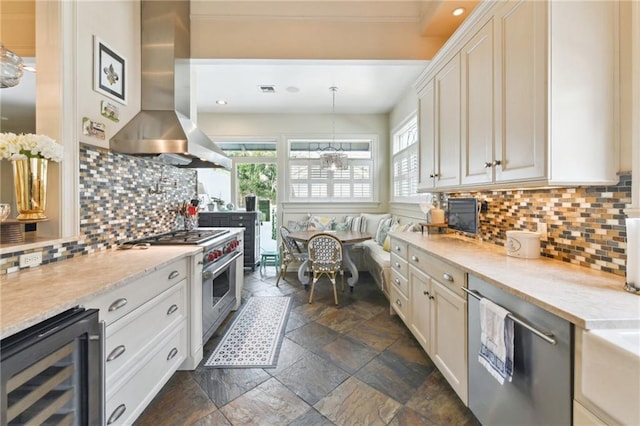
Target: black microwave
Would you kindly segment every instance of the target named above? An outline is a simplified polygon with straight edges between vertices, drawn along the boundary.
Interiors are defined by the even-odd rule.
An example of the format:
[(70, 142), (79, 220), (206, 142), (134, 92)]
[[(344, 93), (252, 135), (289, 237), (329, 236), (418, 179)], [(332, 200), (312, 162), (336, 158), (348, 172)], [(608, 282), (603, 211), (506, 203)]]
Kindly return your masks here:
[(475, 235), (478, 231), (478, 202), (476, 198), (448, 198), (448, 228)]

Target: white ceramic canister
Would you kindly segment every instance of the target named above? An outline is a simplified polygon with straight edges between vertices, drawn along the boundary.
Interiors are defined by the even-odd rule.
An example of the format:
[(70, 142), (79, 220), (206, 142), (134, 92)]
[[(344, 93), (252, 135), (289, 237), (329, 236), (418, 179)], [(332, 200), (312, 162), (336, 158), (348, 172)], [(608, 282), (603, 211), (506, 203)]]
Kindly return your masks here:
[(506, 231), (507, 239), (505, 248), (508, 256), (517, 257), (527, 259), (534, 259), (540, 257), (540, 234), (536, 232), (526, 231)]

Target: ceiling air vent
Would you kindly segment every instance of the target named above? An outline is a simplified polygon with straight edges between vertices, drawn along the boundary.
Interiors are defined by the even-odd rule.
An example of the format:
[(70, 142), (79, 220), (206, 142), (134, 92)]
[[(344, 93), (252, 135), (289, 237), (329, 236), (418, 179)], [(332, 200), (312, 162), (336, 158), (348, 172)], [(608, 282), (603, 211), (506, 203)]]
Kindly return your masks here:
[(266, 93), (276, 93), (275, 88), (273, 85), (260, 85), (259, 88), (261, 92)]

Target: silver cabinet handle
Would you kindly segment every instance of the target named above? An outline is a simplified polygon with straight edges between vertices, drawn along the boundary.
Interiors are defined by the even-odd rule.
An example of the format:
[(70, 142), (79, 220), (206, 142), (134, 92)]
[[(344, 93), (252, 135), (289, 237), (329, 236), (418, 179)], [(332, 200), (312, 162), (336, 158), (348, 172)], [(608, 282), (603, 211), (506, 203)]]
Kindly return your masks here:
[(493, 166), (497, 166), (501, 165), (501, 160), (494, 160), (493, 162)]
[(118, 358), (126, 352), (126, 347), (123, 345), (119, 345), (111, 351), (106, 360), (108, 362), (112, 361)]
[(419, 258), (417, 256), (413, 255), (412, 258), (413, 261), (418, 262), (419, 262)]
[(126, 405), (124, 404), (120, 404), (112, 413), (109, 418), (107, 422), (107, 425), (111, 424), (117, 421), (122, 415), (126, 410)]
[(395, 246), (395, 250), (397, 251), (401, 251), (401, 248), (399, 246)]
[(484, 164), (484, 168), (490, 168), (494, 165), (490, 162), (485, 162)]
[(127, 300), (126, 298), (120, 298), (116, 300), (109, 306), (108, 310), (109, 312), (114, 311), (126, 305), (128, 301)]
[(171, 280), (179, 276), (181, 274), (178, 271), (174, 270), (169, 274), (168, 279)]
[(178, 306), (176, 304), (172, 304), (167, 311), (167, 315), (171, 315), (172, 314), (178, 310)]
[(401, 267), (400, 266), (399, 262), (394, 262), (394, 266), (397, 268)]
[(399, 285), (400, 283), (400, 281), (397, 277), (396, 279), (395, 277), (394, 282)]
[(423, 295), (429, 295), (429, 292), (425, 290), (423, 290)]
[(399, 306), (401, 307), (402, 305), (401, 301), (398, 299), (397, 299), (395, 303)]
[(454, 280), (454, 279), (450, 274), (446, 273), (443, 274), (443, 279), (447, 281), (453, 282)]
[(172, 348), (167, 357), (167, 361), (168, 361), (175, 357), (178, 353), (178, 351), (176, 347)]

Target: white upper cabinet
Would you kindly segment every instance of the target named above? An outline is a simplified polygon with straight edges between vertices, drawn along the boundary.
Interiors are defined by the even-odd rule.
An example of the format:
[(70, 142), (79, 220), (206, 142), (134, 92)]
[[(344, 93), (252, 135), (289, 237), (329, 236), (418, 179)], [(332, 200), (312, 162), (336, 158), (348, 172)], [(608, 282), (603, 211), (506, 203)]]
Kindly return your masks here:
[[(502, 2), (482, 2), (433, 60), (418, 84), (420, 95), (429, 93), (423, 87), (435, 79), (434, 131), (434, 185), (419, 185), (419, 191), (456, 187), (468, 189), (522, 187), (548, 185), (603, 185), (617, 183), (619, 167), (619, 1), (574, 2), (513, 0)], [(459, 65), (459, 96), (456, 101), (450, 73), (457, 60)], [(458, 155), (459, 170), (457, 174), (450, 169), (454, 163), (456, 133), (460, 141)], [(453, 123), (455, 102), (459, 102), (458, 127)], [(421, 171), (430, 170), (432, 163), (420, 164)], [(429, 142), (421, 128), (421, 146)]]
[(462, 141), (461, 156), (461, 184), (470, 184), (489, 183), (493, 181), (494, 141), (494, 83), (495, 77), (493, 31), (493, 21), (489, 21), (462, 49), (461, 54), (462, 79), (461, 84), (462, 101), (461, 122)]
[(435, 188), (435, 162), (434, 158), (435, 152), (435, 95), (434, 82), (433, 79), (427, 83), (419, 97), (419, 137), (419, 175), (418, 190), (426, 191)]
[(492, 167), (495, 171), (495, 180), (500, 182), (518, 180), (533, 180), (545, 178), (545, 148), (547, 139), (545, 134), (546, 112), (545, 73), (546, 66), (545, 53), (545, 12), (547, 5), (543, 2), (522, 1), (506, 3), (502, 9), (498, 11), (493, 21), (496, 27), (495, 51), (497, 65), (495, 93), (496, 103), (496, 122), (495, 158)]
[(460, 184), (460, 125), (461, 121), (460, 98), (460, 57), (456, 54), (435, 77), (436, 102), (435, 107), (436, 116), (435, 141), (435, 183), (437, 188), (452, 187)]

